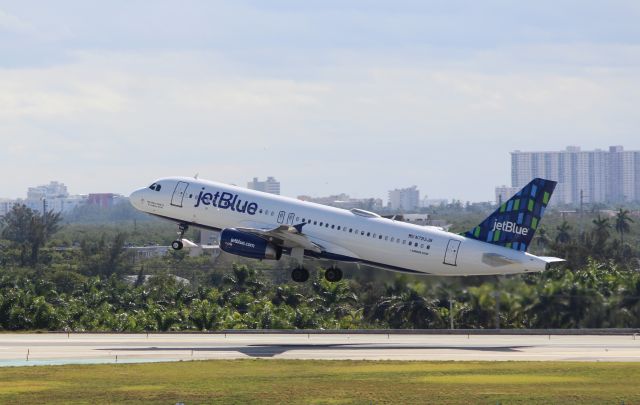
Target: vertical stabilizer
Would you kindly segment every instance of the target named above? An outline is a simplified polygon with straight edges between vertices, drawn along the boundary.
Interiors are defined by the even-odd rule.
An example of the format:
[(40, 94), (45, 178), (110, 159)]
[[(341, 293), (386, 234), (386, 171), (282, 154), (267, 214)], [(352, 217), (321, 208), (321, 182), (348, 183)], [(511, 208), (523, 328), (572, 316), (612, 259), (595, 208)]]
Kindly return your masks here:
[(526, 251), (529, 246), (546, 208), (557, 183), (553, 181), (539, 178), (535, 178), (509, 200), (500, 205), (498, 209), (477, 226), (463, 235), (467, 237), (521, 251)]

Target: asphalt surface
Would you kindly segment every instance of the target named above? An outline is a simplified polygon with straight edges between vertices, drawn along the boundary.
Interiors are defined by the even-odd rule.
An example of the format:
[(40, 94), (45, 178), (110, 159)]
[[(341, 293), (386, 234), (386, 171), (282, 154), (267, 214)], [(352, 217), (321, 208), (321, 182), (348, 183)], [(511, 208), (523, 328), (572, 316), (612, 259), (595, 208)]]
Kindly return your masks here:
[(12, 366), (56, 364), (120, 363), (255, 358), (357, 360), (440, 360), (523, 361), (613, 361), (640, 362), (640, 336), (621, 335), (615, 336), (499, 335), (454, 335), (316, 334), (178, 334), (24, 334), (1, 333), (0, 338), (0, 366)]

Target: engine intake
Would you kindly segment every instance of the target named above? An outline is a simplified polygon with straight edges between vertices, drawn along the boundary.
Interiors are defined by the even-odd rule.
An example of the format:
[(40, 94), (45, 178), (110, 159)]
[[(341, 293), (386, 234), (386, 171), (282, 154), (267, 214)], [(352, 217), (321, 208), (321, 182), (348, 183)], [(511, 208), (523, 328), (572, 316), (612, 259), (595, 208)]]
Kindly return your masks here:
[(239, 231), (233, 228), (227, 228), (222, 230), (220, 237), (220, 248), (225, 252), (240, 256), (257, 259), (279, 260), (282, 254), (282, 248), (272, 244), (260, 237), (249, 233)]

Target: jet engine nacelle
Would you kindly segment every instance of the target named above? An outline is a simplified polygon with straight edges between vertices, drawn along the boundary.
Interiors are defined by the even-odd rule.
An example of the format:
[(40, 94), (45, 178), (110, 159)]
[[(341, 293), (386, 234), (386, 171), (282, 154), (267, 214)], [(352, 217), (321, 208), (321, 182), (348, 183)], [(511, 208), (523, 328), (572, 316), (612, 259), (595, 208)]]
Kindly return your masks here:
[(262, 238), (258, 236), (231, 228), (222, 229), (220, 236), (220, 248), (225, 252), (240, 256), (257, 259), (279, 260), (282, 254), (282, 248), (274, 245)]

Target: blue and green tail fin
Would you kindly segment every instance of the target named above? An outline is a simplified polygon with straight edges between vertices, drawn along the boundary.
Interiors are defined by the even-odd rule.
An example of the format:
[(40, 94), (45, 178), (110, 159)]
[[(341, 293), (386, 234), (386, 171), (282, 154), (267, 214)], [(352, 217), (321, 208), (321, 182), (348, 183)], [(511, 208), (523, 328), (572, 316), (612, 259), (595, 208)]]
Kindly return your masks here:
[(467, 237), (521, 251), (526, 251), (537, 229), (557, 183), (553, 181), (539, 178), (535, 178), (511, 198), (499, 206), (497, 210), (476, 227), (463, 234)]

